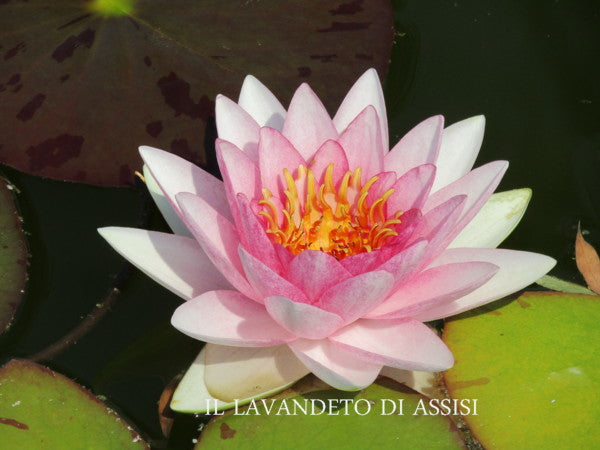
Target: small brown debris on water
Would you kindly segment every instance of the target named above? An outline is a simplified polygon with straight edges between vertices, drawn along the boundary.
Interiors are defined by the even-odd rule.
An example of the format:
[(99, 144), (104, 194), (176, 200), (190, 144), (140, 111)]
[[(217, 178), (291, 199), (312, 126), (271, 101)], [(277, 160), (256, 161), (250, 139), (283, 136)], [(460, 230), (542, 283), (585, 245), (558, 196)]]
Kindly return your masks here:
[(577, 266), (585, 281), (588, 287), (596, 293), (600, 294), (600, 259), (594, 247), (585, 240), (582, 235), (580, 226), (579, 224), (575, 244), (575, 257)]

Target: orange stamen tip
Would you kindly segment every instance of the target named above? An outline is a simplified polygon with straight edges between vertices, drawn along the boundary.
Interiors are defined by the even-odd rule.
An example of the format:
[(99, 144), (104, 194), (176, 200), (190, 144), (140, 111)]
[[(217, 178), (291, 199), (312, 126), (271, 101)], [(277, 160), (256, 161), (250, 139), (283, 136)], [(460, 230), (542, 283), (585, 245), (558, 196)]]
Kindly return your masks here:
[(138, 172), (140, 171), (135, 171), (134, 174), (136, 176), (143, 182), (146, 183), (146, 180), (142, 173)]

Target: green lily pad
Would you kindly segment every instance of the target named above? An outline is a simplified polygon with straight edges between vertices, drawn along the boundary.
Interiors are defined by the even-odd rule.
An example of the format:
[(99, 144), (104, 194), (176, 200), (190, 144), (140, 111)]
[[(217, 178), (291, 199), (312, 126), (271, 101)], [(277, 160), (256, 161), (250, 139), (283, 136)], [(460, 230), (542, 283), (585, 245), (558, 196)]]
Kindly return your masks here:
[(65, 448), (108, 449), (149, 448), (136, 431), (119, 417), (116, 413), (101, 402), (91, 393), (69, 379), (43, 366), (28, 361), (12, 360), (0, 368), (0, 440), (3, 448), (20, 449), (46, 448), (50, 449)]
[(0, 335), (8, 329), (23, 295), (27, 277), (27, 263), (28, 251), (22, 227), (21, 219), (17, 211), (13, 194), (14, 187), (4, 178), (0, 177)]
[(463, 440), (449, 418), (439, 415), (425, 415), (422, 411), (430, 411), (427, 399), (390, 380), (382, 379), (359, 393), (351, 393), (332, 390), (323, 390), (286, 398), (258, 400), (246, 407), (242, 407), (222, 416), (215, 416), (202, 432), (197, 448), (223, 449), (234, 448), (284, 448), (305, 449), (328, 448), (409, 448), (446, 449), (464, 448)]
[(346, 91), (364, 70), (374, 66), (383, 78), (387, 69), (393, 38), (392, 10), (389, 0), (356, 1), (324, 0), (201, 1), (181, 0), (67, 0), (50, 2), (39, 0), (0, 1), (0, 54), (3, 66), (0, 85), (0, 160), (26, 172), (59, 179), (106, 185), (122, 185), (131, 183), (134, 171), (142, 166), (136, 147), (143, 144), (163, 148), (198, 163), (206, 163), (205, 143), (213, 140), (212, 132), (205, 137), (203, 131), (213, 114), (215, 95), (221, 93), (236, 99), (245, 75), (251, 73), (272, 89), (285, 105), (300, 82), (309, 82), (331, 110), (338, 105)]
[(600, 448), (598, 428), (600, 421), (600, 361), (596, 346), (600, 340), (600, 297), (584, 295), (549, 293), (525, 293), (515, 301), (504, 300), (499, 307), (484, 307), (461, 315), (446, 324), (443, 338), (455, 356), (456, 365), (445, 373), (445, 381), (451, 397), (458, 399), (478, 399), (478, 414), (464, 417), (475, 436), (486, 448), (508, 449), (521, 448)]
[(596, 295), (593, 291), (581, 285), (564, 280), (558, 278), (550, 275), (545, 275), (535, 282), (535, 283), (548, 289), (560, 292), (566, 293), (577, 294)]

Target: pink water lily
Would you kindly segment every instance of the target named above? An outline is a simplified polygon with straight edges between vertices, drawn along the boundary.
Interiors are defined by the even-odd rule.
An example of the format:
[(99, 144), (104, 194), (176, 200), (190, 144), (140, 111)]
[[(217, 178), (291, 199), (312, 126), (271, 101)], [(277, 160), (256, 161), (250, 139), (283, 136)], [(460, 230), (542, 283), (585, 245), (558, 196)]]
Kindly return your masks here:
[[(441, 371), (453, 366), (453, 356), (441, 339), (424, 322), (451, 316), (497, 299), (529, 285), (550, 270), (556, 261), (540, 254), (495, 248), (518, 223), (530, 196), (528, 189), (492, 195), (508, 166), (506, 161), (490, 162), (471, 171), (483, 138), (485, 118), (476, 116), (444, 128), (443, 116), (432, 117), (415, 126), (390, 151), (384, 99), (376, 71), (368, 70), (350, 90), (332, 119), (307, 83), (297, 89), (287, 111), (264, 85), (249, 75), (244, 82), (238, 103), (219, 95), (216, 101), (218, 137), (215, 148), (224, 182), (171, 153), (147, 147), (141, 147), (149, 187), (175, 234), (111, 227), (99, 230), (117, 251), (158, 282), (187, 301), (174, 312), (172, 324), (187, 335), (208, 342), (199, 371), (204, 394), (227, 402), (239, 396), (261, 395), (288, 384), (310, 372), (337, 389), (360, 389), (372, 383), (384, 366), (417, 371)], [(238, 392), (236, 385), (248, 379), (259, 387)]]

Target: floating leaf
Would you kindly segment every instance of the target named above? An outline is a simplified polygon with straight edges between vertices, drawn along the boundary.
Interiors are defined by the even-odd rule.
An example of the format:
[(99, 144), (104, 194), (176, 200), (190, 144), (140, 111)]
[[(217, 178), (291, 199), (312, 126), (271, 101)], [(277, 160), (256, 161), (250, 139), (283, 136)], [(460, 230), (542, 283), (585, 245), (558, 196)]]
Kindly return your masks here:
[(12, 360), (0, 368), (0, 440), (3, 448), (80, 448), (95, 449), (116, 448), (120, 449), (133, 448), (149, 448), (140, 435), (124, 422), (116, 413), (101, 402), (91, 393), (69, 379), (45, 367), (26, 361)]
[(0, 2), (0, 55), (3, 67), (0, 84), (0, 160), (29, 173), (101, 185), (123, 185), (131, 182), (134, 170), (142, 167), (136, 148), (142, 143), (166, 149), (198, 163), (206, 163), (204, 140), (213, 141), (202, 132), (213, 113), (215, 95), (220, 92), (236, 99), (244, 76), (253, 73), (285, 103), (301, 82), (308, 81), (332, 111), (351, 84), (366, 68), (375, 67), (383, 78), (389, 60), (393, 34), (391, 5), (388, 0), (359, 1), (323, 0), (202, 1), (176, 0), (64, 0), (59, 2), (13, 0)]
[(556, 277), (549, 275), (545, 275), (535, 282), (537, 284), (546, 288), (552, 290), (565, 293), (580, 294), (595, 295), (594, 292), (578, 284), (566, 281)]
[(487, 448), (507, 449), (520, 448), (598, 448), (600, 444), (598, 425), (600, 418), (600, 359), (596, 350), (600, 337), (600, 298), (595, 296), (551, 293), (527, 293), (513, 301), (506, 300), (496, 309), (488, 306), (461, 315), (445, 324), (443, 339), (455, 355), (456, 365), (445, 373), (445, 381), (450, 394), (454, 399), (478, 399), (478, 415), (468, 415), (464, 417), (476, 438)]
[[(448, 418), (437, 415), (422, 415), (421, 405), (428, 405), (427, 399), (390, 380), (382, 379), (359, 393), (351, 393), (332, 390), (320, 391), (282, 399), (264, 399), (226, 415), (214, 417), (202, 433), (197, 448), (223, 449), (232, 448), (285, 448), (304, 449), (327, 448), (405, 448), (450, 449), (464, 447), (461, 437)], [(399, 414), (399, 404), (402, 404), (402, 414)], [(330, 399), (332, 408), (328, 408)]]
[(581, 232), (580, 227), (578, 227), (575, 246), (575, 254), (577, 267), (584, 278), (589, 288), (596, 293), (600, 293), (600, 259), (594, 247), (585, 240)]
[(4, 332), (10, 325), (23, 294), (27, 277), (27, 258), (28, 252), (22, 227), (21, 219), (16, 209), (13, 193), (14, 187), (6, 180), (0, 177), (0, 334)]

